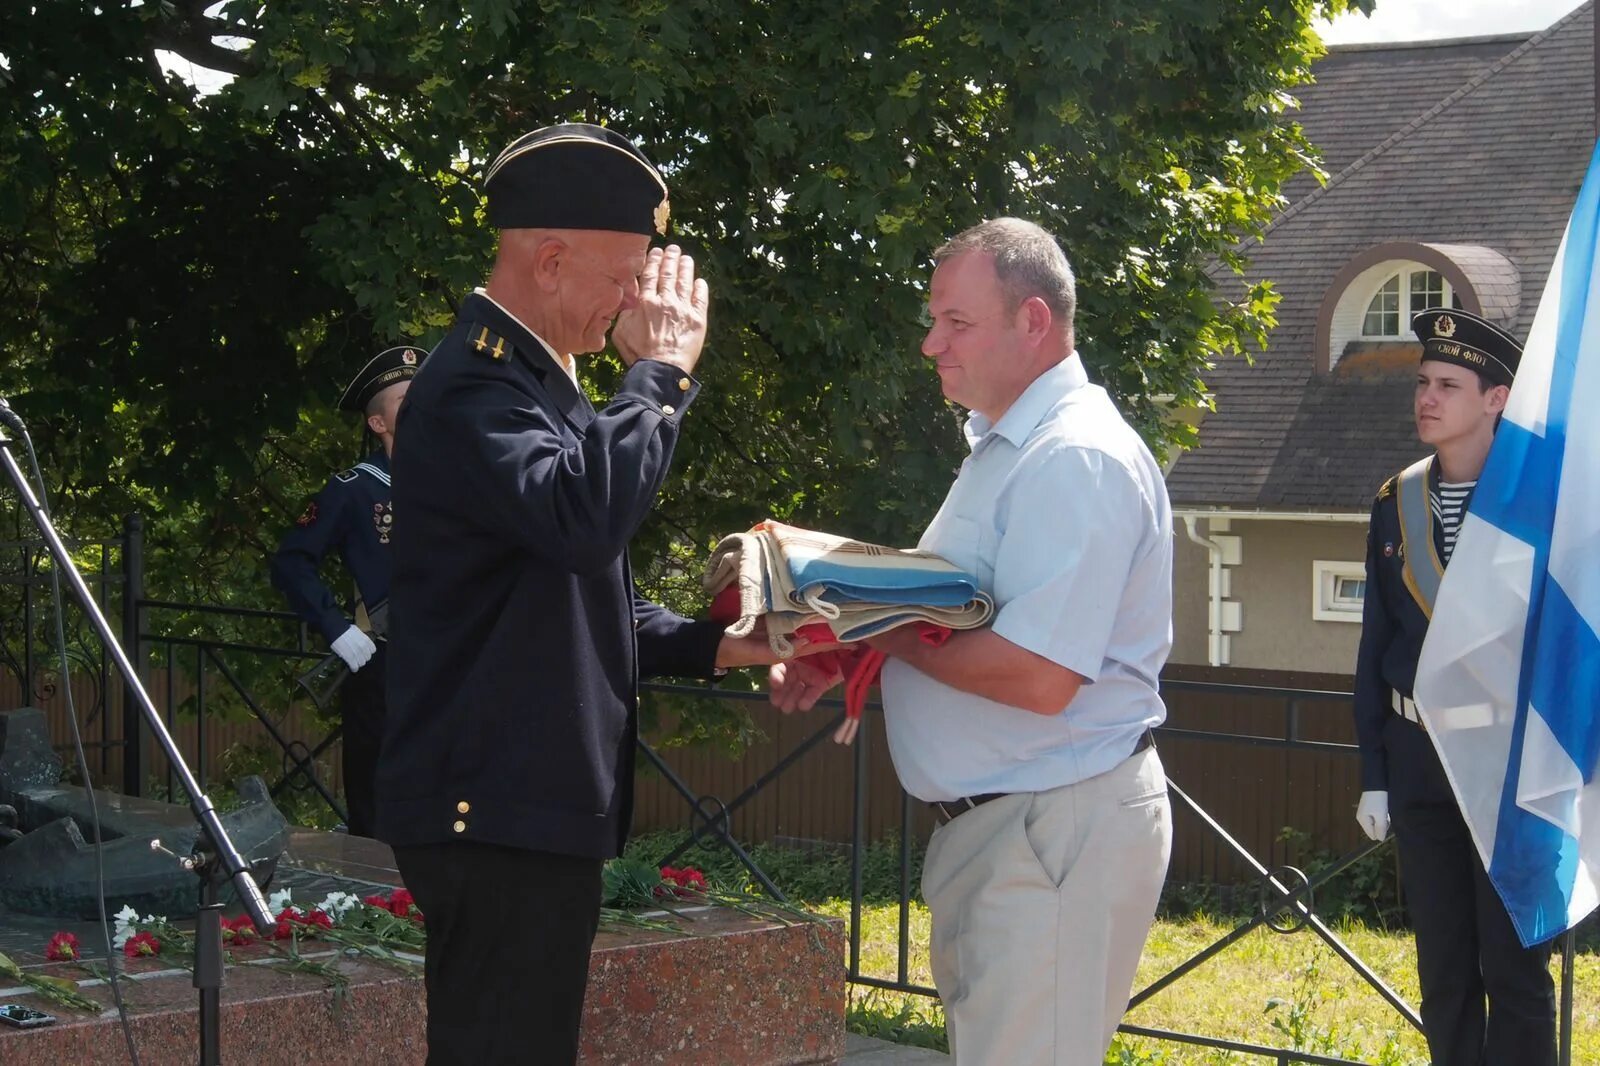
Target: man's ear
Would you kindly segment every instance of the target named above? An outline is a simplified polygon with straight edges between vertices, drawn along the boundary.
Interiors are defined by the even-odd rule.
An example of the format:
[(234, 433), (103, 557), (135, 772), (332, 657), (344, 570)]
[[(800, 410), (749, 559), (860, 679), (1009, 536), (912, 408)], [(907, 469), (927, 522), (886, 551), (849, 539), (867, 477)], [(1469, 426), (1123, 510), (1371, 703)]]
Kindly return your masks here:
[(1042, 341), (1052, 330), (1054, 323), (1054, 316), (1049, 307), (1042, 298), (1034, 296), (1025, 299), (1019, 307), (1017, 315), (1018, 324), (1030, 340)]
[(375, 434), (381, 437), (386, 431), (389, 428), (381, 414), (375, 413), (367, 416), (366, 421), (367, 427)]
[(1504, 385), (1495, 385), (1488, 390), (1487, 399), (1489, 413), (1499, 414), (1504, 411), (1509, 397), (1509, 387)]
[(569, 246), (559, 238), (546, 233), (529, 233), (528, 238), (533, 247), (527, 252), (529, 269), (534, 282), (541, 291), (548, 294), (555, 291), (560, 272), (569, 254)]

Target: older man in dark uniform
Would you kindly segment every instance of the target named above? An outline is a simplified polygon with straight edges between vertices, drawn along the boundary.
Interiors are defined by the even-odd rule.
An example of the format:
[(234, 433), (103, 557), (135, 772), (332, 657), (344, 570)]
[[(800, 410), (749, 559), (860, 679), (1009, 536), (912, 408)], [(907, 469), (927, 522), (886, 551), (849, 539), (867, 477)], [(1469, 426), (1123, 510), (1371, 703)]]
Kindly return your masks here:
[[(620, 850), (631, 814), (639, 677), (660, 674), (707, 677), (726, 667), (772, 661), (765, 641), (727, 639), (720, 625), (687, 620), (635, 595), (627, 550), (666, 476), (683, 418), (700, 387), (692, 376), (705, 336), (709, 290), (677, 247), (650, 249), (650, 238), (667, 230), (668, 193), (661, 175), (632, 142), (602, 127), (574, 124), (536, 130), (509, 145), (487, 171), (488, 219), (502, 233), (488, 284), (464, 300), (454, 327), (435, 349), (409, 395), (394, 461), (399, 525), (391, 600), (390, 713), (378, 781), (379, 829), (426, 918), (429, 1063), (573, 1062), (591, 945), (598, 921), (602, 863)], [(610, 337), (627, 370), (613, 399), (596, 411), (578, 383), (574, 356), (603, 350)]]
[(1522, 352), (1515, 339), (1490, 322), (1458, 309), (1433, 309), (1416, 316), (1412, 326), (1423, 344), (1413, 405), (1420, 439), (1436, 451), (1385, 482), (1375, 500), (1369, 529), (1363, 628), (1357, 665), (1355, 705), (1363, 790), (1356, 814), (1363, 831), (1376, 841), (1386, 837), (1392, 819), (1417, 950), (1424, 1027), (1434, 1066), (1545, 1066), (1556, 1062), (1554, 987), (1548, 970), (1550, 943), (1524, 949), (1484, 868), (1443, 769), (1411, 698), (1415, 671), (1443, 570), (1449, 561), (1471, 493), (1485, 462)]
[[(358, 464), (333, 476), (312, 500), (282, 542), (271, 563), (271, 580), (300, 617), (319, 630), (353, 673), (338, 694), (342, 720), (342, 763), (349, 832), (368, 837), (374, 834), (373, 780), (385, 713), (383, 640), (370, 635), (359, 622), (388, 598), (391, 569), (390, 540), (393, 527), (389, 466), (398, 409), (424, 355), (417, 347), (397, 346), (379, 353), (357, 372), (339, 400), (339, 409), (365, 414), (366, 425), (381, 446)], [(356, 587), (358, 601), (348, 614), (320, 575), (322, 562), (331, 549), (339, 555)]]

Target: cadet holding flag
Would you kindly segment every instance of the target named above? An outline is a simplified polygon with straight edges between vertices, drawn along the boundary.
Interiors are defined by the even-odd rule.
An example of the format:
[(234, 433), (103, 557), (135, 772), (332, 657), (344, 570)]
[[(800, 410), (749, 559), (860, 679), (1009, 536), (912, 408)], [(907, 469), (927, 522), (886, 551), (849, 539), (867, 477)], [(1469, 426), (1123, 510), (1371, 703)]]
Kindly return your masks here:
[(388, 596), (391, 569), (390, 546), (393, 525), (389, 465), (399, 407), (422, 360), (422, 350), (399, 345), (379, 353), (359, 370), (340, 398), (339, 409), (365, 414), (366, 424), (382, 446), (358, 464), (333, 476), (309, 503), (271, 560), (272, 585), (284, 594), (295, 613), (320, 632), (353, 672), (338, 695), (342, 721), (342, 763), (349, 832), (362, 836), (374, 836), (373, 780), (385, 714), (383, 640), (375, 639), (351, 619), (322, 578), (320, 567), (329, 550), (338, 553), (355, 584), (359, 602), (354, 614), (376, 609)]
[(1424, 346), (1415, 383), (1414, 414), (1420, 439), (1436, 451), (1383, 483), (1374, 502), (1368, 538), (1363, 626), (1356, 672), (1355, 707), (1363, 790), (1356, 814), (1362, 830), (1375, 841), (1385, 839), (1393, 821), (1408, 909), (1415, 932), (1424, 1028), (1435, 1066), (1475, 1066), (1514, 1062), (1537, 1066), (1556, 1062), (1554, 986), (1548, 970), (1550, 943), (1524, 948), (1486, 870), (1412, 695), (1418, 662), (1434, 613), (1435, 598), (1492, 443), (1522, 352), (1515, 339), (1494, 324), (1462, 310), (1438, 308), (1418, 314), (1411, 325)]

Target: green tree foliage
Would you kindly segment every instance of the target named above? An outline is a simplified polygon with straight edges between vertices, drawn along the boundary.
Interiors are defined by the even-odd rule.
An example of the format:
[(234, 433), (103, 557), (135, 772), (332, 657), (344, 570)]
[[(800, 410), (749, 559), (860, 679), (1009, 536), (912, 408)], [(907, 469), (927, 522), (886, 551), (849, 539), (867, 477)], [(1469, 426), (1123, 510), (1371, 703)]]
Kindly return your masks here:
[[(667, 596), (675, 574), (689, 585), (709, 543), (768, 514), (889, 542), (910, 542), (935, 507), (963, 451), (956, 421), (917, 352), (929, 251), (957, 229), (1001, 212), (1033, 217), (1061, 236), (1080, 278), (1079, 345), (1091, 367), (1158, 449), (1186, 442), (1187, 427), (1164, 413), (1201, 404), (1208, 364), (1264, 340), (1275, 298), (1265, 285), (1222, 296), (1207, 271), (1271, 219), (1284, 181), (1309, 163), (1309, 147), (1285, 111), (1321, 49), (1311, 20), (1373, 0), (1007, 0), (965, 5), (729, 0), (25, 0), (0, 6), (0, 387), (34, 426), (68, 523), (87, 534), (136, 507), (151, 515), (152, 590), (166, 597), (268, 605), (263, 560), (310, 490), (356, 455), (358, 428), (330, 408), (351, 372), (383, 345), (438, 339), (458, 298), (486, 275), (494, 237), (482, 224), (481, 174), (500, 146), (531, 127), (571, 119), (606, 123), (633, 134), (669, 175), (674, 237), (695, 252), (715, 294), (704, 382), (658, 511), (638, 543), (640, 570)], [(232, 75), (222, 90), (205, 95), (157, 63)], [(586, 374), (597, 396), (609, 392), (617, 366), (597, 359)]]

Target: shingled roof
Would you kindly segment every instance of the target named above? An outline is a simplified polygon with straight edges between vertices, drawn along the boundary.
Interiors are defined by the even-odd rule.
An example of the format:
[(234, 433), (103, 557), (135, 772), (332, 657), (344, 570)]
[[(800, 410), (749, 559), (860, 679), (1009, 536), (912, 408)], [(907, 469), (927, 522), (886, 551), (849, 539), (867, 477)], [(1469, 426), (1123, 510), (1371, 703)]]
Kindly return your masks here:
[[(1480, 74), (1533, 36), (1520, 34), (1407, 43), (1335, 46), (1314, 68), (1315, 81), (1296, 92), (1302, 106), (1296, 116), (1310, 140), (1322, 155), (1324, 171), (1334, 176), (1437, 104), (1444, 96)], [(1293, 203), (1321, 186), (1308, 174), (1295, 178), (1286, 192)]]
[[(1250, 279), (1271, 278), (1281, 295), (1277, 327), (1253, 363), (1224, 359), (1208, 377), (1218, 409), (1202, 423), (1200, 448), (1179, 458), (1167, 480), (1176, 505), (1279, 510), (1365, 510), (1382, 479), (1423, 453), (1411, 424), (1409, 383), (1414, 363), (1389, 359), (1316, 372), (1313, 351), (1319, 310), (1339, 271), (1374, 246), (1403, 241), (1457, 250), (1493, 279), (1520, 281), (1521, 292), (1482, 293), (1513, 334), (1525, 335), (1595, 142), (1595, 31), (1592, 0), (1545, 31), (1527, 38), (1494, 38), (1377, 48), (1336, 49), (1318, 66), (1319, 86), (1303, 94), (1303, 124), (1338, 170), (1325, 188), (1309, 186), (1252, 246)], [(1356, 156), (1358, 139), (1375, 138), (1365, 151)]]

